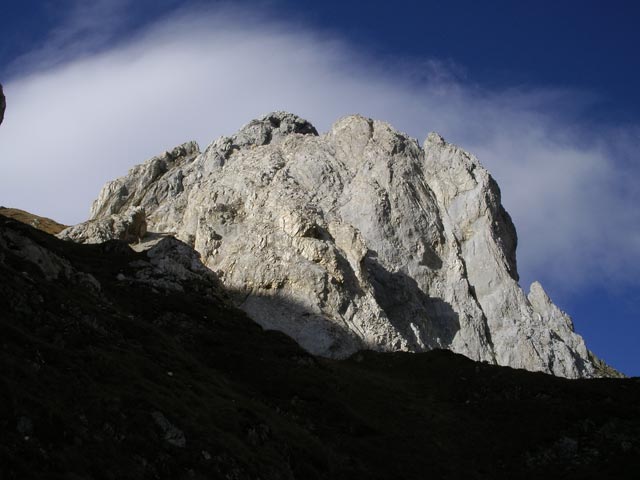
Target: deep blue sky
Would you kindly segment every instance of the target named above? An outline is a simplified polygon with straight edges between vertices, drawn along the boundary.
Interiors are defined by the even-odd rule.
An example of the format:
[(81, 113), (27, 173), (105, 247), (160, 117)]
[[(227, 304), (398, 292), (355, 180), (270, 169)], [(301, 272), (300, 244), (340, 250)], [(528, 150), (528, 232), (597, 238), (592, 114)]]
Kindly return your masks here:
[[(640, 110), (640, 63), (636, 50), (640, 44), (640, 3), (632, 0), (604, 1), (561, 1), (516, 2), (508, 0), (478, 2), (473, 0), (440, 2), (396, 0), (392, 2), (376, 0), (363, 2), (333, 1), (314, 2), (278, 1), (254, 2), (241, 0), (235, 3), (255, 5), (256, 9), (272, 11), (274, 15), (325, 28), (376, 54), (384, 56), (412, 56), (418, 61), (425, 58), (451, 60), (462, 67), (468, 76), (480, 84), (511, 86), (515, 84), (549, 85), (556, 87), (583, 88), (602, 96), (594, 121), (601, 115), (613, 115), (622, 120), (637, 121)], [(65, 0), (3, 0), (2, 39), (0, 46), (0, 66), (5, 67), (16, 56), (43, 42), (47, 33), (65, 13)], [(175, 0), (138, 0), (130, 10), (130, 20), (121, 26), (121, 34), (147, 23), (176, 7), (186, 3), (218, 4), (214, 1), (182, 2)]]
[[(422, 64), (435, 59), (444, 64), (461, 80), (484, 89), (536, 88), (565, 89), (589, 99), (589, 107), (580, 111), (582, 123), (611, 126), (640, 125), (640, 56), (637, 51), (640, 44), (640, 1), (539, 1), (535, 2), (495, 1), (490, 2), (464, 1), (433, 2), (429, 1), (305, 2), (281, 0), (266, 2), (236, 2), (296, 25), (339, 38), (392, 69), (398, 59), (415, 65), (415, 74), (419, 80)], [(550, 292), (555, 301), (572, 315), (578, 332), (586, 338), (588, 347), (627, 374), (640, 376), (640, 322), (638, 316), (640, 289), (637, 282), (611, 287), (594, 281), (593, 286), (577, 292)], [(72, 6), (83, 2), (3, 0), (0, 21), (0, 81), (5, 82), (20, 73), (19, 57), (46, 45), (51, 33), (64, 20)], [(97, 50), (107, 48), (185, 3), (209, 5), (219, 2), (181, 2), (173, 0), (139, 0), (127, 7), (127, 15), (105, 30), (104, 37), (86, 47)], [(72, 34), (81, 40), (88, 32), (76, 31)], [(637, 162), (638, 158), (624, 158), (628, 162)]]
[(620, 119), (637, 120), (640, 108), (640, 64), (636, 50), (640, 44), (640, 3), (632, 1), (551, 1), (525, 2), (494, 0), (490, 2), (466, 1), (432, 2), (408, 1), (371, 1), (364, 8), (361, 3), (319, 2), (306, 10), (306, 16), (319, 24), (338, 29), (351, 39), (382, 55), (407, 54), (420, 58), (449, 59), (462, 66), (473, 80), (488, 86), (512, 86), (516, 84), (548, 85), (555, 87), (583, 88), (603, 95), (600, 110), (592, 120), (597, 121), (599, 115), (615, 115)]

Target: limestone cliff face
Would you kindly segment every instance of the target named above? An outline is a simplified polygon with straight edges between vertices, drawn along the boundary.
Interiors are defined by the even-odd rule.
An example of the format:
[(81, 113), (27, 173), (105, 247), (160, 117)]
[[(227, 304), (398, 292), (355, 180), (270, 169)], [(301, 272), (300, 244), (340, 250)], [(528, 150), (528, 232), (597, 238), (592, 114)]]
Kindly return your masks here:
[(359, 349), (422, 351), (443, 347), (475, 359), (568, 377), (590, 377), (598, 373), (581, 337), (574, 333), (570, 318), (552, 303), (540, 285), (534, 282), (528, 295), (518, 286), (515, 227), (501, 204), (499, 187), (475, 157), (431, 133), (422, 145), (383, 122), (352, 115), (337, 121), (327, 133), (320, 136), (311, 124), (289, 113), (276, 112), (249, 123), (232, 137), (221, 137), (201, 152), (193, 141), (133, 168), (128, 175), (108, 183), (92, 206), (91, 220), (61, 235), (91, 242), (91, 230), (141, 206), (146, 213), (146, 228), (151, 232), (170, 233), (197, 249), (203, 261), (234, 294), (236, 303), (264, 327), (285, 332), (314, 354), (343, 358)]

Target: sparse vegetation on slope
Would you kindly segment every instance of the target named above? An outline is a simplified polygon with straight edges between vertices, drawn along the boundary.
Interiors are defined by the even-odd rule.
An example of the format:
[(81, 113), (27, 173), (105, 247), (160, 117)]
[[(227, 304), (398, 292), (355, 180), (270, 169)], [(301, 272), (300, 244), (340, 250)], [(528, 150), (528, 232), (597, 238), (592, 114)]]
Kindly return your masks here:
[(14, 208), (0, 207), (0, 215), (4, 215), (5, 217), (12, 218), (26, 224), (50, 234), (54, 235), (64, 230), (67, 226), (45, 217), (38, 216), (23, 210)]

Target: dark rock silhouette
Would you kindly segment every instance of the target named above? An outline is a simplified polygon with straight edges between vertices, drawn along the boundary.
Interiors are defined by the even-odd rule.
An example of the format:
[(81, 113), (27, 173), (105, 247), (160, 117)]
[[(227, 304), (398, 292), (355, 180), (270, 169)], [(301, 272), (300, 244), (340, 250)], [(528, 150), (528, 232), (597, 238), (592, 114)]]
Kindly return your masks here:
[(4, 113), (6, 108), (6, 99), (4, 95), (2, 86), (0, 83), (0, 125), (2, 122), (4, 117)]
[[(281, 332), (265, 331), (232, 304), (230, 296), (189, 245), (164, 235), (146, 252), (136, 252), (120, 239), (90, 246), (64, 241), (0, 214), (0, 479), (81, 478), (387, 479), (460, 478), (636, 478), (640, 463), (640, 379), (571, 380), (477, 362), (445, 350), (411, 354), (363, 351), (340, 361), (311, 356)], [(408, 280), (398, 275), (392, 279), (410, 295), (419, 295)], [(391, 312), (403, 308), (377, 291)], [(449, 310), (422, 296), (425, 308)], [(375, 270), (377, 276), (394, 274)]]

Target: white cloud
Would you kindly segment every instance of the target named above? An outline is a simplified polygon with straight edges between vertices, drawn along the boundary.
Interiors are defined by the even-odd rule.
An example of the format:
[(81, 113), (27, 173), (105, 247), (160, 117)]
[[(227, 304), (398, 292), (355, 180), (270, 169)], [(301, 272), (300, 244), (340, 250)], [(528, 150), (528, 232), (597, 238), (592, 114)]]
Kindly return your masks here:
[(85, 220), (89, 205), (105, 181), (124, 174), (130, 166), (186, 140), (197, 139), (202, 148), (216, 137), (231, 133), (251, 119), (272, 110), (290, 110), (310, 120), (322, 131), (340, 116), (356, 112), (384, 120), (420, 139), (433, 129), (477, 155), (502, 186), (504, 204), (513, 217), (520, 236), (519, 261), (524, 284), (536, 277), (566, 289), (583, 283), (635, 282), (633, 268), (640, 263), (640, 218), (636, 207), (640, 196), (634, 181), (640, 170), (633, 156), (638, 136), (634, 128), (594, 128), (580, 121), (581, 110), (593, 99), (579, 92), (542, 89), (491, 91), (457, 80), (455, 70), (432, 60), (419, 65), (429, 73), (426, 82), (408, 61), (371, 58), (323, 32), (316, 32), (227, 9), (175, 14), (142, 34), (90, 55), (78, 55), (82, 49), (68, 47), (70, 38), (77, 42), (77, 33), (92, 22), (93, 12), (84, 12), (75, 25), (61, 27), (48, 51), (55, 52), (56, 61), (42, 70), (43, 51), (24, 57), (21, 74), (5, 84), (8, 106), (5, 122), (0, 129), (0, 158), (4, 164), (0, 184), (0, 202), (71, 223)]

